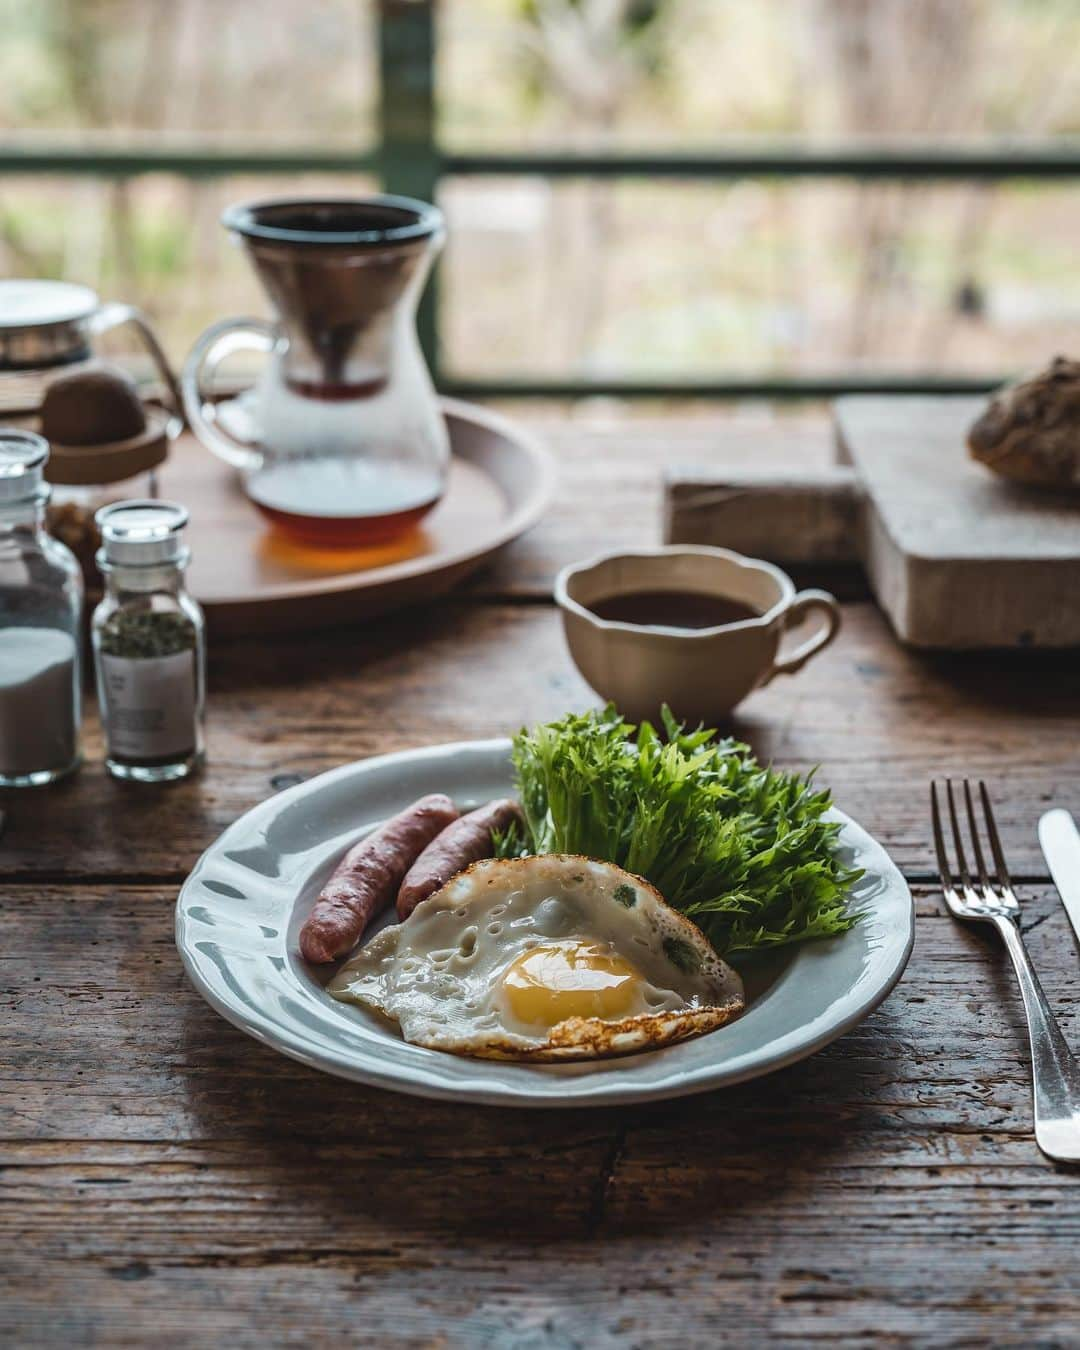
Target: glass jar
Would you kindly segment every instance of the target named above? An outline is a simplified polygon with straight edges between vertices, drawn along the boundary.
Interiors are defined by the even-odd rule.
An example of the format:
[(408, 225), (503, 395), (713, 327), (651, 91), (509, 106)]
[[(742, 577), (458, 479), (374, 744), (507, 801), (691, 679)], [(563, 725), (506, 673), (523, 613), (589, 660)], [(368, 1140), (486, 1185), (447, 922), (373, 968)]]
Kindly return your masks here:
[(14, 428), (0, 428), (0, 787), (44, 786), (78, 767), (81, 706), (80, 656), (83, 591), (80, 569), (70, 550), (44, 532), (44, 511), (50, 492), (43, 473), (49, 453), (48, 443), (39, 435)]
[(201, 608), (185, 588), (184, 573), (190, 554), (182, 539), (189, 513), (177, 504), (147, 499), (119, 502), (101, 509), (95, 518), (103, 541), (96, 561), (105, 579), (105, 595), (93, 613), (92, 634), (97, 689), (106, 743), (106, 768), (116, 778), (146, 782), (164, 782), (188, 777), (204, 758), (205, 626)]

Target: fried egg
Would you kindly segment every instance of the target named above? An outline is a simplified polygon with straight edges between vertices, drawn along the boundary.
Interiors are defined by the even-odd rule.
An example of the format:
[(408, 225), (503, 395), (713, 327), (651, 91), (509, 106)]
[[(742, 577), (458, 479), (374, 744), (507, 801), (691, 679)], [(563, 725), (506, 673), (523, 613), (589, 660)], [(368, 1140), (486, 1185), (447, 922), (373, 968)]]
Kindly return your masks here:
[(470, 867), (417, 907), (408, 920), (380, 931), (341, 969), (328, 988), (335, 998), (360, 1004), (397, 1023), (405, 1040), (434, 1049), (483, 1058), (542, 1060), (586, 1059), (633, 1053), (712, 1031), (744, 1009), (743, 982), (717, 955), (698, 928), (666, 904), (653, 886), (614, 865), (571, 855), (544, 855), (512, 860), (485, 860)]

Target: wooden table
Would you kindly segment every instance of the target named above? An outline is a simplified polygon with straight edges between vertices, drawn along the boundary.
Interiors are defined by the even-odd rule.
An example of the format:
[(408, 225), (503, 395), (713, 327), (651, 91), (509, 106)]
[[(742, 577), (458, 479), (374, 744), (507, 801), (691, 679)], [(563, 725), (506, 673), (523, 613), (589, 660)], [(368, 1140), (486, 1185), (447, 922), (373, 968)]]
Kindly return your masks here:
[(8, 827), (0, 845), (5, 1011), (0, 1023), (3, 1219), (0, 1342), (6, 1345), (431, 1345), (503, 1347), (654, 1346), (763, 1342), (1075, 1345), (1080, 1337), (1080, 1177), (1046, 1163), (1032, 1142), (1028, 1051), (1017, 990), (998, 943), (947, 919), (935, 890), (927, 820), (927, 780), (947, 773), (984, 775), (991, 781), (1036, 963), (1066, 1032), (1078, 1043), (1078, 958), (1036, 844), (1035, 820), (1051, 800), (1080, 811), (1080, 667), (1077, 656), (926, 658), (900, 650), (870, 602), (847, 602), (840, 640), (800, 675), (748, 701), (737, 728), (763, 755), (802, 770), (817, 763), (839, 802), (881, 838), (911, 880), (920, 914), (915, 954), (899, 989), (864, 1025), (809, 1061), (744, 1087), (645, 1108), (534, 1113), (423, 1103), (327, 1078), (269, 1051), (220, 1020), (187, 986), (172, 944), (173, 899), (196, 855), (239, 813), (282, 786), (348, 759), (440, 740), (489, 736), (590, 700), (568, 660), (548, 591), (555, 565), (612, 543), (657, 537), (659, 465), (697, 457), (825, 455), (826, 426), (705, 420), (617, 429), (570, 423), (544, 428), (565, 464), (560, 510), (458, 600), (356, 631), (215, 648), (210, 665), (209, 769), (198, 782), (157, 791), (106, 779), (96, 719), (89, 718), (86, 768), (72, 781), (46, 793), (5, 797)]

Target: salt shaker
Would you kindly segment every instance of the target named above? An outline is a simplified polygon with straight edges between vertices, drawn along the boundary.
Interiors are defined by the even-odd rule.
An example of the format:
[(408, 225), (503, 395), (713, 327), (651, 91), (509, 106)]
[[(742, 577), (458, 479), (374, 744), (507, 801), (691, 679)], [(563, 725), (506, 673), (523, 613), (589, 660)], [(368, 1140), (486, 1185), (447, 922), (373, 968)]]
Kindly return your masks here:
[(190, 555), (182, 536), (189, 514), (180, 504), (148, 499), (118, 502), (100, 509), (95, 517), (103, 542), (96, 559), (105, 579), (105, 595), (93, 613), (92, 634), (97, 689), (106, 743), (106, 767), (114, 777), (145, 782), (162, 782), (185, 778), (202, 763), (205, 690), (205, 626), (201, 608), (185, 588), (184, 571)]
[(45, 786), (78, 766), (81, 704), (80, 658), (83, 593), (81, 570), (69, 549), (44, 532), (44, 514), (50, 491), (43, 473), (50, 452), (47, 440), (17, 428), (0, 427), (0, 787)]

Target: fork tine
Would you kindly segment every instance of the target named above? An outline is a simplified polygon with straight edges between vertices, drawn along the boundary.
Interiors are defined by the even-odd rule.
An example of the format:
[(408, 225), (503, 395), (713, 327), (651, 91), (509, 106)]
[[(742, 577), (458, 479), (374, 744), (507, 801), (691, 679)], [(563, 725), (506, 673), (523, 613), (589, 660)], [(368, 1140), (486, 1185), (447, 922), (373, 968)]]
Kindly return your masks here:
[(963, 785), (966, 808), (978, 876), (984, 890), (991, 890), (991, 882), (987, 872), (980, 842), (980, 833), (977, 825), (969, 780), (965, 779)]
[(980, 780), (979, 788), (990, 844), (996, 867), (998, 884), (1005, 889), (1012, 890), (1012, 883), (1002, 850), (991, 803), (985, 783)]
[(931, 801), (932, 823), (934, 842), (940, 876), (944, 887), (949, 890), (953, 889), (953, 881), (948, 861), (943, 835), (936, 782), (931, 781)]
[(952, 784), (951, 779), (946, 779), (946, 788), (950, 819), (961, 885), (966, 889), (971, 889), (971, 879), (968, 868), (958, 821)]

